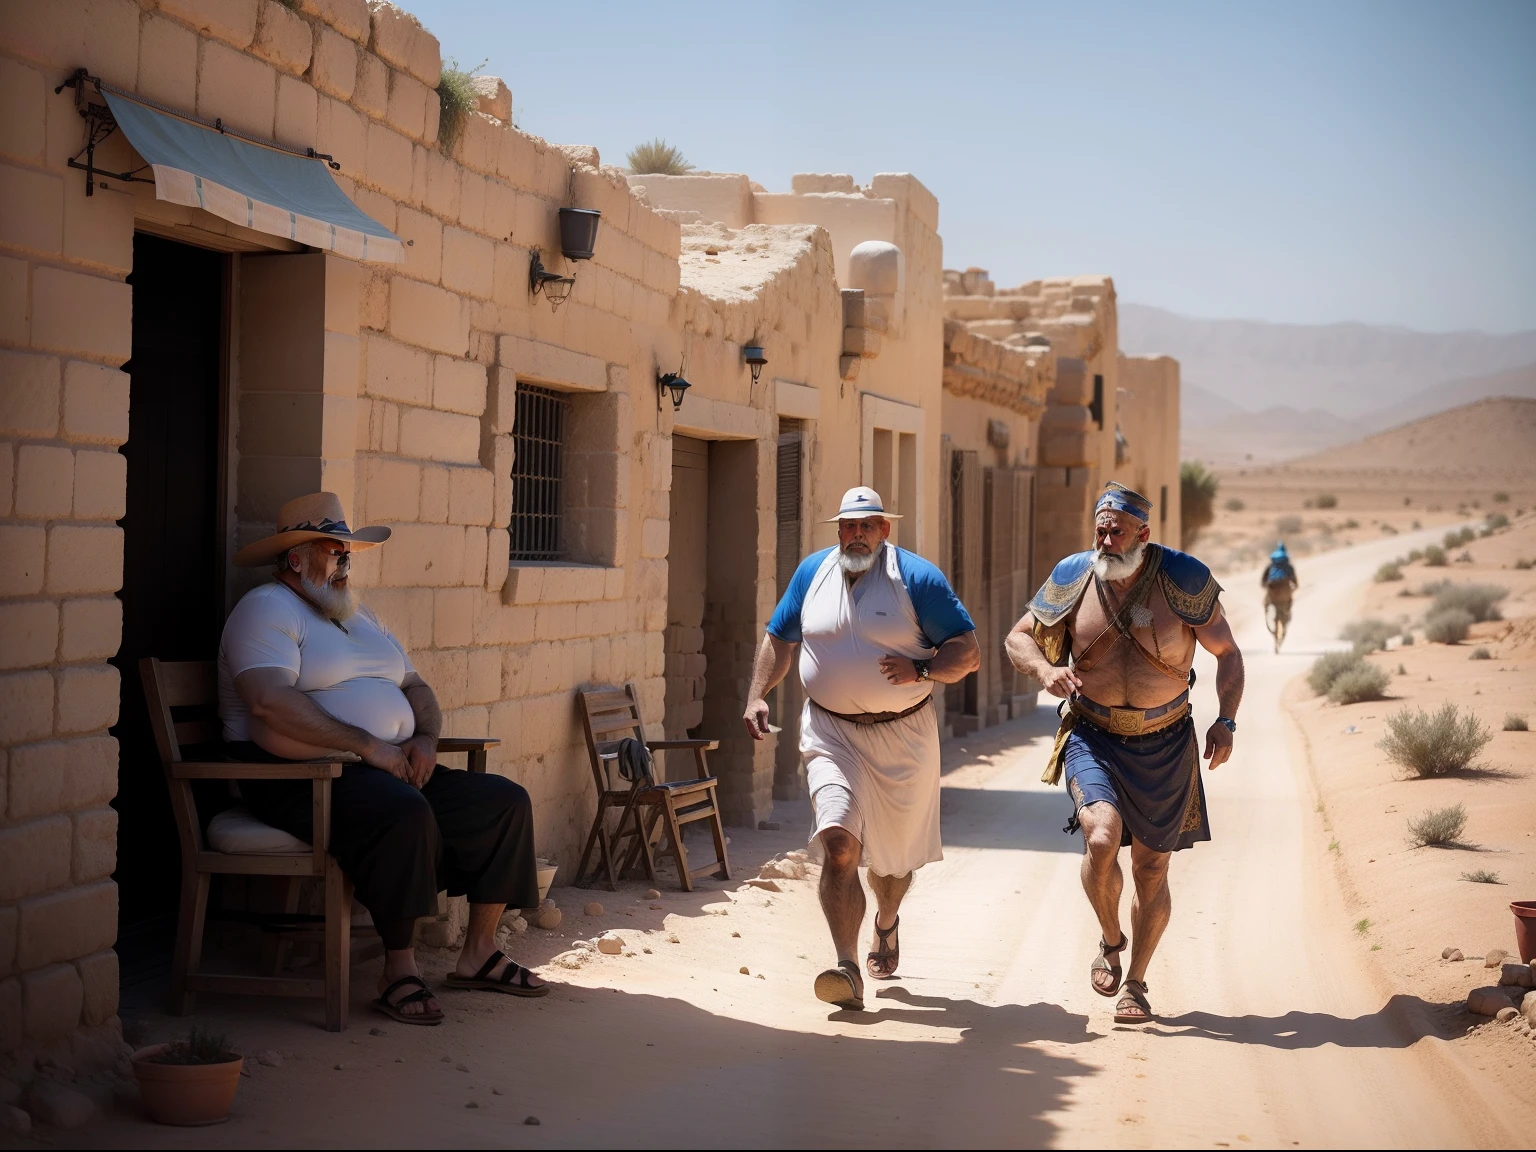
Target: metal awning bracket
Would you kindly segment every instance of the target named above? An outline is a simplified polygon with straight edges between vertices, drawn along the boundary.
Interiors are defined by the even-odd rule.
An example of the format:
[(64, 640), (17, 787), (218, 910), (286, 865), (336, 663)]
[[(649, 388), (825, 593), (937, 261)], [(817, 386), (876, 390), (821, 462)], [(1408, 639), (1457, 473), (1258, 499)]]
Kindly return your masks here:
[[(96, 177), (103, 176), (126, 182), (154, 183), (153, 179), (139, 175), (149, 169), (148, 164), (128, 172), (115, 172), (97, 168), (94, 164), (94, 149), (117, 131), (117, 123), (110, 109), (105, 103), (92, 100), (87, 86), (93, 86), (97, 97), (101, 95), (99, 78), (90, 76), (85, 68), (80, 68), (53, 91), (58, 94), (66, 87), (75, 89), (75, 102), (77, 110), (86, 123), (86, 140), (83, 148), (67, 161), (69, 167), (86, 171), (86, 196), (93, 196)], [(83, 164), (79, 158), (83, 154), (86, 158)]]

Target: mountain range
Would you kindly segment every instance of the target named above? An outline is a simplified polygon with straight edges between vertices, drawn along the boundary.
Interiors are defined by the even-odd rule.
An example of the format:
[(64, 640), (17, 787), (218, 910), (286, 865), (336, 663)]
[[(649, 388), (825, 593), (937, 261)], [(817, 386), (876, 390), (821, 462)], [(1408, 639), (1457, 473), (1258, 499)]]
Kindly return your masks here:
[(1120, 348), (1130, 355), (1168, 354), (1181, 361), (1184, 456), (1216, 463), (1286, 459), (1343, 444), (1370, 433), (1491, 396), (1536, 397), (1536, 330), (1502, 335), (1468, 331), (1438, 334), (1350, 322), (1327, 325), (1278, 324), (1249, 320), (1214, 320), (1189, 317), (1151, 306), (1122, 302), (1119, 307)]

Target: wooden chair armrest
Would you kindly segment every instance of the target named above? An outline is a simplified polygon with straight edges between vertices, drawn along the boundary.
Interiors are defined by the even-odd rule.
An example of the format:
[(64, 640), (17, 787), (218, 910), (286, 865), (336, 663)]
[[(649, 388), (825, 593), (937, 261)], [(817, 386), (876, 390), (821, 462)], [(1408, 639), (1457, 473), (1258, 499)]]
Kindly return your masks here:
[(233, 779), (270, 780), (293, 779), (338, 779), (342, 773), (343, 763), (338, 761), (294, 762), (257, 762), (220, 761), (216, 762), (176, 762), (169, 765), (171, 777), (179, 779)]
[(437, 751), (441, 753), (448, 752), (461, 752), (480, 751), (499, 746), (501, 742), (498, 738), (440, 737), (437, 744)]
[(652, 751), (673, 749), (674, 750), (699, 748), (706, 751), (719, 749), (719, 740), (697, 739), (681, 739), (679, 740), (669, 740), (647, 741), (645, 746)]

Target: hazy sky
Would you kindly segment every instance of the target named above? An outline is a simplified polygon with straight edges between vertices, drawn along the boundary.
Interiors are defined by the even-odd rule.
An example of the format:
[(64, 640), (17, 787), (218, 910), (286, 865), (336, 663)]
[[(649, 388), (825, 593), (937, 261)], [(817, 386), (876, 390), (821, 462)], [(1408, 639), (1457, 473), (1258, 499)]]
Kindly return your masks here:
[(556, 142), (596, 144), (606, 162), (621, 164), (632, 145), (660, 134), (702, 169), (746, 173), (772, 190), (787, 190), (792, 172), (848, 172), (865, 184), (876, 171), (912, 171), (939, 197), (946, 267), (986, 266), (1001, 286), (1048, 275), (1110, 272), (1123, 298), (1195, 315), (1305, 322), (1358, 320), (1431, 330), (1536, 328), (1536, 2), (1118, 4), (773, 2), (735, 3), (401, 0), (441, 39), (443, 54), (507, 80), (522, 128)]

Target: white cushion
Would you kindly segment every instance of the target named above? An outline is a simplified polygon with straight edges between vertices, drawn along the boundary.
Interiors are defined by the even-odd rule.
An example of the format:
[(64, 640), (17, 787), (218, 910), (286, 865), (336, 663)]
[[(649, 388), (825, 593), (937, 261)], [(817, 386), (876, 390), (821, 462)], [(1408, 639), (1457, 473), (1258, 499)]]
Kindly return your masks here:
[(311, 845), (286, 832), (261, 822), (244, 805), (223, 810), (210, 821), (207, 831), (208, 842), (216, 852), (237, 854), (306, 855), (312, 851)]

